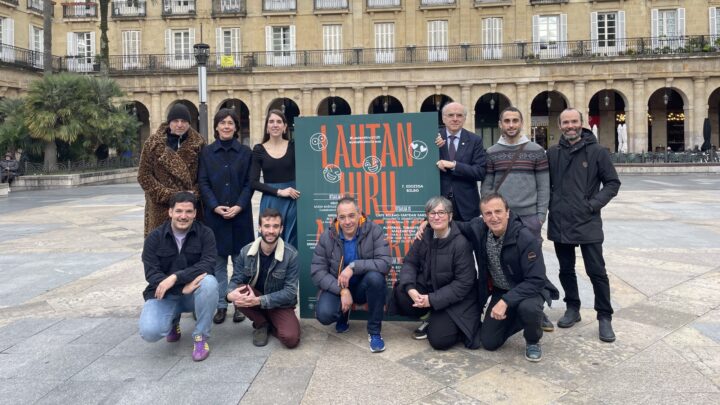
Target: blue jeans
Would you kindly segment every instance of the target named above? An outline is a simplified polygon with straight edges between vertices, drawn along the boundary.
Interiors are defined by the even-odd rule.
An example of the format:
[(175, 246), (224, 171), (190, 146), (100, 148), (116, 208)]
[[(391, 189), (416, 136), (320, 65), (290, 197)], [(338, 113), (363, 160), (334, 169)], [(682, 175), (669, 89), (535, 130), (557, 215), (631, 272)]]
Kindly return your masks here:
[[(228, 271), (227, 273), (228, 256), (216, 256), (216, 264), (214, 273), (218, 286), (218, 296), (217, 309), (227, 309), (228, 303), (225, 298), (228, 292), (227, 290), (228, 286)], [(230, 255), (234, 269), (237, 258), (237, 255)]]
[[(354, 283), (349, 287), (354, 303), (360, 305), (368, 303), (368, 315), (367, 330), (369, 334), (380, 334), (385, 302), (387, 285), (385, 275), (374, 271), (370, 271), (363, 276), (359, 281)], [(323, 291), (320, 296), (316, 304), (316, 319), (325, 326), (336, 322), (342, 318), (341, 301), (340, 296), (328, 291)]]
[(199, 287), (191, 294), (185, 295), (166, 295), (162, 300), (154, 299), (146, 300), (139, 321), (139, 329), (141, 337), (148, 342), (155, 342), (168, 335), (175, 321), (182, 312), (195, 312), (197, 320), (192, 336), (202, 336), (206, 338), (210, 336), (211, 324), (217, 300), (218, 283), (213, 275), (207, 275), (201, 282)]

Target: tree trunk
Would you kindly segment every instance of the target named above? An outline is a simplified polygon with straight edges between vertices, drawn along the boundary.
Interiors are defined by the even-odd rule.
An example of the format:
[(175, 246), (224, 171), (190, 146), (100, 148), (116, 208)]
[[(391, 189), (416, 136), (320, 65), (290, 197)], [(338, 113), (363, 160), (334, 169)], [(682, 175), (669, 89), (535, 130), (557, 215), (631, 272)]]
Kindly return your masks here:
[(47, 170), (57, 170), (57, 146), (54, 140), (45, 143), (44, 148), (44, 168)]
[(45, 0), (43, 8), (43, 68), (44, 76), (52, 75), (53, 71), (52, 46), (52, 15), (54, 4), (54, 2), (49, 0)]
[(100, 0), (98, 5), (100, 14), (100, 29), (101, 33), (100, 38), (100, 67), (102, 75), (107, 75), (109, 64), (109, 43), (107, 34), (108, 28), (108, 22), (109, 0)]

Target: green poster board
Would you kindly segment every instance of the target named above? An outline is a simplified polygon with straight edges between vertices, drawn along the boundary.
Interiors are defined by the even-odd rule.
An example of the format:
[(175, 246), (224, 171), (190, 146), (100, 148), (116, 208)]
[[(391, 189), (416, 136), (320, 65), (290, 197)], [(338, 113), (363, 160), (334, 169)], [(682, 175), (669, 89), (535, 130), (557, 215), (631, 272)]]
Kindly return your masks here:
[[(336, 202), (343, 194), (350, 194), (357, 199), (362, 212), (385, 229), (393, 258), (393, 267), (388, 278), (388, 289), (392, 286), (402, 265), (402, 259), (411, 246), (417, 226), (424, 217), (424, 204), (432, 196), (439, 194), (439, 175), (436, 165), (439, 154), (434, 142), (438, 132), (437, 112), (427, 113), (352, 115), (297, 118), (295, 122), (296, 182), (301, 195), (298, 201), (298, 246), (300, 261), (300, 313), (303, 318), (313, 318), (317, 294), (310, 275), (310, 266), (315, 245), (320, 236), (336, 216)], [(353, 311), (353, 318), (362, 319), (365, 311)]]

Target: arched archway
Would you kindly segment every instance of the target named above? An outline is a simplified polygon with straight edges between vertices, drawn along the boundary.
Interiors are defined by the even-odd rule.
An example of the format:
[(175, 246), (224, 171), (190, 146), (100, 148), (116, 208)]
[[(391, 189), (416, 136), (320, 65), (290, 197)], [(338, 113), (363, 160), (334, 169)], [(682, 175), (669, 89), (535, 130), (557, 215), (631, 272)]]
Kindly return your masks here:
[(710, 95), (708, 99), (708, 117), (710, 122), (711, 130), (711, 136), (710, 141), (711, 145), (717, 147), (720, 143), (720, 88), (716, 88)]
[[(268, 107), (265, 115), (267, 115), (267, 111), (274, 109), (280, 110), (285, 116), (287, 120), (288, 126), (288, 134), (291, 140), (294, 133), (294, 119), (300, 115), (299, 107), (292, 99), (284, 97), (286, 98), (278, 98), (272, 101)], [(264, 122), (265, 117), (263, 117)]]
[(673, 151), (685, 151), (685, 116), (684, 109), (685, 103), (683, 95), (673, 88), (667, 87), (659, 89), (652, 93), (648, 100), (648, 151), (654, 151), (658, 152), (666, 150), (668, 148)]
[(150, 116), (148, 108), (142, 103), (138, 101), (133, 101), (126, 106), (126, 109), (130, 115), (134, 116), (142, 124), (138, 129), (136, 141), (138, 142), (135, 148), (133, 148), (133, 153), (139, 153), (150, 134)]
[[(224, 108), (229, 108), (234, 110), (238, 115), (240, 119), (240, 126), (239, 133), (240, 137), (239, 141), (246, 146), (250, 146), (250, 134), (249, 111), (248, 106), (241, 100), (232, 98), (234, 99), (225, 99), (219, 106), (217, 110)], [(210, 128), (211, 133), (214, 133), (214, 128)], [(210, 120), (213, 120), (211, 116)]]
[(317, 110), (317, 115), (320, 116), (351, 115), (351, 108), (348, 102), (341, 97), (334, 96), (330, 96), (322, 100), (319, 104)]
[(184, 105), (189, 108), (191, 119), (190, 126), (199, 132), (199, 113), (198, 109), (195, 104), (188, 100), (182, 99), (184, 100), (177, 100), (169, 104), (166, 109), (164, 116), (165, 119), (168, 113), (172, 107), (176, 104), (180, 103)]
[(453, 101), (450, 97), (444, 94), (435, 94), (426, 98), (423, 102), (420, 107), (420, 112), (431, 112), (436, 111), (438, 115), (438, 128), (443, 128), (444, 126), (442, 119), (442, 109), (444, 105)]
[(474, 110), (475, 118), (475, 133), (483, 136), (483, 144), (486, 149), (496, 143), (500, 136), (498, 124), (499, 120), (499, 113), (504, 109), (511, 106), (510, 100), (504, 95), (500, 93), (486, 93), (479, 98), (475, 104)]
[(399, 113), (403, 113), (404, 109), (402, 103), (396, 98), (392, 96), (388, 95), (382, 95), (384, 96), (379, 96), (372, 100), (368, 108), (368, 113), (371, 114)]
[(625, 123), (625, 100), (622, 94), (612, 89), (605, 89), (594, 94), (591, 98), (588, 106), (589, 114), (587, 121), (587, 127), (593, 129), (596, 125), (597, 131), (596, 135), (600, 144), (613, 151), (618, 151), (618, 134), (617, 129), (618, 125)]
[(531, 104), (531, 139), (546, 149), (551, 145), (557, 143), (559, 139), (560, 133), (557, 123), (558, 116), (568, 105), (567, 100), (563, 94), (557, 91), (543, 91), (534, 98)]

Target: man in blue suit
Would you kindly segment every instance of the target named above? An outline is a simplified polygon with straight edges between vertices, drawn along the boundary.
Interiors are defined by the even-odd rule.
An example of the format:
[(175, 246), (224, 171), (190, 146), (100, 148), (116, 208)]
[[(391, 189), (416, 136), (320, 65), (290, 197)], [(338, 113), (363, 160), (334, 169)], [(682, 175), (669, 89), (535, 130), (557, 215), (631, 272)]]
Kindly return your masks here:
[(442, 110), (442, 118), (445, 125), (445, 130), (440, 132), (440, 159), (436, 164), (440, 171), (441, 189), (441, 194), (449, 199), (453, 205), (453, 220), (468, 221), (480, 215), (479, 202), (478, 182), (484, 179), (486, 171), (486, 155), (481, 137), (463, 128), (467, 115), (467, 109), (461, 104), (454, 101), (445, 105)]

